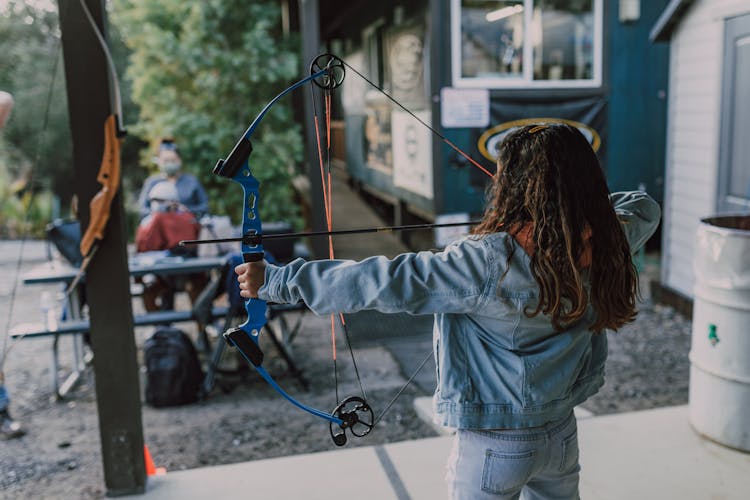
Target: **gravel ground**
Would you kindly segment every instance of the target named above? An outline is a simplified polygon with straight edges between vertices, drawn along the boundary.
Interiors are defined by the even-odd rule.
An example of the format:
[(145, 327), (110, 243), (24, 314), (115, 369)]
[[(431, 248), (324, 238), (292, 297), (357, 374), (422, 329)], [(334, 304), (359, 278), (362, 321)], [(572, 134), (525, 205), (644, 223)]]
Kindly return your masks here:
[[(22, 438), (0, 442), (0, 498), (100, 499), (104, 493), (96, 404), (92, 376), (85, 377), (66, 401), (56, 401), (50, 394), (50, 339), (24, 340), (14, 346), (5, 365), (6, 383), (12, 398), (11, 411), (29, 432)], [(334, 449), (325, 424), (296, 410), (284, 401), (251, 371), (242, 376), (222, 377), (220, 385), (205, 401), (184, 407), (163, 409), (143, 408), (144, 437), (157, 465), (176, 470)], [(583, 405), (597, 415), (687, 403), (690, 322), (669, 308), (645, 302), (635, 323), (609, 336), (610, 356), (607, 367), (607, 382), (603, 390)], [(382, 408), (421, 360), (430, 344), (428, 332), (406, 337), (393, 330), (393, 322), (366, 320), (373, 326), (367, 342), (355, 341), (356, 355), (367, 396), (374, 408)], [(290, 393), (313, 406), (328, 409), (334, 402), (329, 346), (326, 341), (326, 321), (306, 313), (302, 331), (294, 343), (295, 357), (311, 385), (308, 391), (302, 391), (281, 360), (272, 356), (265, 361), (270, 371)], [(428, 395), (432, 368), (428, 365), (387, 414), (380, 426), (367, 439), (351, 439), (349, 446), (362, 446), (433, 436), (435, 431), (417, 417), (412, 407), (413, 398)], [(57, 292), (56, 287), (18, 285), (13, 310), (9, 311), (19, 249), (17, 242), (0, 242), (0, 316), (5, 320), (12, 314), (10, 324), (41, 319), (38, 300), (42, 291)], [(44, 261), (45, 253), (42, 242), (26, 243), (21, 274)], [(350, 365), (340, 360), (339, 368), (343, 381), (342, 393), (357, 393)], [(63, 370), (70, 369), (69, 344), (66, 338), (61, 349)], [(135, 333), (139, 347), (150, 334), (151, 329), (141, 328)], [(407, 326), (400, 330), (412, 332), (422, 329)], [(373, 341), (381, 331), (383, 341)]]

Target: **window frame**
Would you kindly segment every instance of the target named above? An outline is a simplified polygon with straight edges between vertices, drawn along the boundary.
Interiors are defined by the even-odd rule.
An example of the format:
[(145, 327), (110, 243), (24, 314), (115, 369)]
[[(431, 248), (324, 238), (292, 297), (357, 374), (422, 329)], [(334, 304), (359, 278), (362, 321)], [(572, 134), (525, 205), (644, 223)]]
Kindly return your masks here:
[(735, 63), (736, 53), (734, 41), (739, 38), (744, 39), (750, 38), (750, 13), (738, 17), (726, 19), (724, 25), (724, 38), (722, 47), (723, 67), (721, 71), (721, 112), (719, 141), (717, 210), (721, 213), (738, 213), (747, 211), (750, 207), (750, 196), (746, 197), (731, 194), (730, 186), (733, 157), (733, 135), (731, 131), (734, 125), (735, 115), (738, 111), (736, 104), (733, 99), (735, 92)]
[[(530, 62), (524, 65), (522, 78), (466, 77), (461, 76), (462, 61), (461, 32), (461, 0), (451, 0), (450, 20), (451, 24), (450, 34), (451, 40), (451, 66), (452, 86), (459, 88), (516, 89), (563, 89), (598, 88), (602, 86), (604, 43), (603, 35), (604, 13), (603, 0), (593, 0), (594, 16), (594, 55), (593, 78), (582, 80), (533, 80), (533, 47), (531, 43), (527, 43), (528, 29), (524, 29), (523, 59)], [(533, 10), (534, 0), (523, 0), (524, 6), (524, 23), (526, 27), (531, 26), (533, 19)]]

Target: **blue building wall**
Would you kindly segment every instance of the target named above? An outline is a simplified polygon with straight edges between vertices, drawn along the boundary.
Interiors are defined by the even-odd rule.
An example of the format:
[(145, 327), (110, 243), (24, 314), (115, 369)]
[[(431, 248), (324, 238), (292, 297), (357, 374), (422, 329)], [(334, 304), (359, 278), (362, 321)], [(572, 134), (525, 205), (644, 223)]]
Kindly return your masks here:
[[(668, 79), (668, 46), (650, 44), (648, 33), (669, 0), (641, 1), (640, 19), (626, 23), (620, 22), (617, 2), (604, 1), (603, 83), (599, 89), (543, 89), (491, 90), (490, 97), (495, 121), (489, 127), (518, 118), (557, 117), (577, 121), (596, 129), (601, 140), (599, 153), (611, 190), (629, 190), (644, 187), (661, 202), (666, 136), (666, 94)], [(435, 137), (433, 150), (434, 199), (428, 199), (395, 186), (387, 173), (371, 168), (367, 162), (363, 132), (365, 117), (359, 112), (344, 109), (346, 127), (347, 167), (353, 179), (371, 192), (380, 193), (386, 202), (401, 204), (400, 211), (411, 210), (422, 216), (458, 212), (480, 213), (483, 207), (487, 177), (469, 165), (457, 154)], [(479, 152), (477, 140), (484, 130), (474, 129), (440, 129), (440, 88), (451, 86), (450, 69), (450, 10), (446, 0), (429, 0), (410, 4), (405, 19), (423, 19), (429, 29), (424, 38), (429, 51), (424, 53), (428, 91), (431, 100), (432, 126), (442, 131), (451, 141), (490, 168)], [(363, 29), (378, 18), (385, 19), (385, 30), (389, 29), (389, 16), (400, 2), (386, 0), (379, 2), (377, 16), (361, 16), (330, 38), (351, 39), (356, 48)], [(591, 103), (581, 108), (582, 101)]]
[(608, 182), (612, 190), (631, 190), (643, 186), (658, 201), (662, 202), (666, 145), (669, 48), (668, 44), (652, 44), (649, 40), (649, 32), (668, 2), (664, 0), (641, 1), (641, 18), (636, 22), (624, 24), (618, 21), (618, 11), (610, 13), (605, 34), (610, 32), (608, 53), (609, 69), (609, 82), (607, 94), (609, 103), (608, 124), (608, 135), (609, 143), (606, 167)]

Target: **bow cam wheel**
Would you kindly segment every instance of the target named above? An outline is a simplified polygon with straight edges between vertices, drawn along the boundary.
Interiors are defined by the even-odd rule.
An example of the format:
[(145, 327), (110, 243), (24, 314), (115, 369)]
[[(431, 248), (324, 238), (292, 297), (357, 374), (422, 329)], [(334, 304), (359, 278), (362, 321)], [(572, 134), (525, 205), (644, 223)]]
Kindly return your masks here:
[(332, 90), (340, 86), (344, 79), (345, 75), (345, 65), (341, 59), (334, 55), (326, 53), (318, 56), (312, 61), (310, 68), (310, 74), (313, 75), (322, 71), (326, 71), (326, 73), (312, 80), (315, 85), (326, 90)]
[(343, 424), (337, 424), (332, 421), (329, 425), (330, 433), (334, 443), (338, 446), (343, 446), (347, 441), (346, 432), (347, 428), (351, 434), (356, 437), (363, 437), (370, 433), (374, 425), (374, 415), (370, 406), (362, 397), (352, 396), (347, 398), (336, 407), (332, 413), (332, 415), (342, 420)]

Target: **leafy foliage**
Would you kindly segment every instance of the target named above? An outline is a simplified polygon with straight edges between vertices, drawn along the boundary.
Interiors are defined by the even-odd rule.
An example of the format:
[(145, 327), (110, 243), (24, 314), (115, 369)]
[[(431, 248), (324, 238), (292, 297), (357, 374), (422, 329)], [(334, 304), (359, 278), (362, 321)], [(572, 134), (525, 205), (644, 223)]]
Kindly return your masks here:
[[(72, 154), (59, 37), (57, 12), (40, 9), (20, 1), (10, 0), (0, 11), (0, 89), (12, 93), (15, 103), (13, 111), (0, 137), (0, 167), (4, 182), (16, 182), (16, 188), (32, 191), (49, 190), (69, 197), (72, 193), (71, 175), (62, 168), (72, 166)], [(48, 123), (44, 123), (48, 98), (51, 93)], [(12, 216), (6, 211), (4, 217), (5, 221), (11, 220)]]
[[(12, 114), (0, 136), (0, 235), (16, 237), (27, 235), (42, 236), (44, 228), (53, 215), (52, 194), (59, 200), (60, 212), (65, 213), (74, 192), (72, 139), (70, 132), (58, 13), (54, 8), (54, 3), (25, 2), (18, 0), (11, 0), (0, 5), (0, 89), (12, 93), (15, 103)], [(139, 141), (127, 140), (123, 148), (123, 186), (132, 189), (142, 181), (128, 165), (137, 162)], [(128, 52), (119, 40), (116, 27), (111, 27), (109, 40), (116, 67), (123, 68)], [(137, 115), (137, 109), (129, 98), (128, 87), (122, 88), (125, 119), (134, 119)], [(71, 3), (66, 2), (63, 15)]]
[[(19, 238), (30, 236), (40, 237), (44, 234), (44, 230), (51, 217), (53, 200), (49, 190), (38, 192), (27, 188), (23, 180), (13, 181), (4, 161), (0, 165), (0, 238)], [(19, 161), (18, 155), (8, 151), (7, 145), (0, 141), (0, 158)]]
[[(132, 52), (127, 74), (132, 83), (132, 98), (140, 107), (140, 121), (129, 129), (155, 146), (161, 136), (173, 136), (176, 140), (186, 169), (198, 177), (207, 189), (213, 213), (238, 217), (241, 203), (241, 191), (225, 180), (217, 178), (210, 173), (218, 158), (226, 156), (252, 119), (272, 97), (299, 75), (296, 41), (281, 35), (279, 3), (273, 1), (213, 0), (186, 2), (182, 0), (163, 0), (159, 2), (140, 2), (133, 0), (115, 0), (112, 18)], [(292, 202), (291, 169), (301, 157), (303, 145), (299, 128), (294, 122), (289, 102), (283, 100), (272, 108), (253, 138), (254, 151), (250, 159), (255, 175), (263, 184), (262, 216), (266, 220), (286, 220), (299, 224), (299, 211)], [(142, 152), (141, 163), (148, 166), (155, 151), (151, 148)]]

